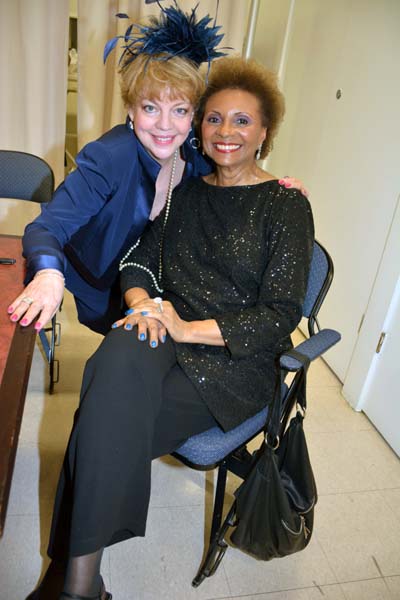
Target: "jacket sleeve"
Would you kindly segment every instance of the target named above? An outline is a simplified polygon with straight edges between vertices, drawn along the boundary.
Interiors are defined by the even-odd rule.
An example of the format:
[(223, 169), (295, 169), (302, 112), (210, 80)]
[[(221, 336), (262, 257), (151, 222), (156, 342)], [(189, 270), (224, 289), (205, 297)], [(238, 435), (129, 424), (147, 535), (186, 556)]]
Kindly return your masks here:
[(166, 209), (164, 208), (157, 218), (153, 222), (149, 222), (145, 230), (142, 235), (136, 243), (130, 250), (127, 256), (121, 261), (120, 268), (120, 283), (122, 296), (129, 288), (138, 287), (145, 289), (151, 295), (157, 295), (162, 293), (161, 284), (159, 277), (160, 247), (165, 218)]
[(23, 239), (23, 253), (27, 260), (27, 270), (26, 283), (30, 281), (37, 271), (44, 268), (55, 268), (65, 272), (66, 261), (63, 249), (75, 232), (87, 223), (92, 217), (98, 213), (113, 193), (113, 171), (111, 154), (100, 142), (92, 142), (83, 148), (76, 158), (77, 169), (67, 177), (65, 181), (58, 187), (51, 201), (42, 207), (41, 214), (31, 223), (26, 227)]
[(280, 342), (292, 333), (302, 317), (302, 307), (306, 291), (313, 248), (314, 230), (311, 208), (306, 198), (295, 190), (284, 199), (280, 199), (273, 213), (270, 229), (267, 235), (268, 245), (267, 263), (260, 283), (258, 299), (256, 305), (233, 312), (223, 314), (215, 317), (220, 328), (224, 340), (232, 358), (237, 359), (248, 357), (258, 353), (267, 351), (276, 352)]

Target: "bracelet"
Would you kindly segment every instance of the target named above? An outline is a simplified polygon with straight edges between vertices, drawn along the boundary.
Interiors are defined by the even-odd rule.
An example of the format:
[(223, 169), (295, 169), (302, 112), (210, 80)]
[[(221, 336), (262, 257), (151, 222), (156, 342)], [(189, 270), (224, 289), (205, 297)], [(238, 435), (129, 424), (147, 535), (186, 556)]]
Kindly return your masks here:
[(63, 274), (60, 271), (56, 270), (49, 270), (45, 269), (37, 272), (34, 277), (34, 279), (40, 276), (45, 275), (52, 275), (56, 276), (60, 278), (65, 282), (65, 278)]

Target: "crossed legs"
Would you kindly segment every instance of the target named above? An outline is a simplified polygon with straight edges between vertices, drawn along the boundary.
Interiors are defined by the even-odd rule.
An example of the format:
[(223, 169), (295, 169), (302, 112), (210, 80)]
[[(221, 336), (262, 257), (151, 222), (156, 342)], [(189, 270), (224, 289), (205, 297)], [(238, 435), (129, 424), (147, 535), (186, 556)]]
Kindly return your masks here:
[(100, 568), (101, 557), (104, 547), (132, 537), (144, 535), (150, 494), (151, 460), (174, 450), (187, 438), (215, 425), (215, 421), (194, 387), (176, 362), (174, 344), (169, 340), (155, 349), (151, 349), (146, 342), (139, 342), (134, 334), (119, 328), (110, 332), (86, 365), (82, 387), (80, 406), (77, 412), (58, 487), (48, 554), (57, 559), (69, 558), (64, 590), (70, 594), (89, 596), (98, 595), (101, 587)]

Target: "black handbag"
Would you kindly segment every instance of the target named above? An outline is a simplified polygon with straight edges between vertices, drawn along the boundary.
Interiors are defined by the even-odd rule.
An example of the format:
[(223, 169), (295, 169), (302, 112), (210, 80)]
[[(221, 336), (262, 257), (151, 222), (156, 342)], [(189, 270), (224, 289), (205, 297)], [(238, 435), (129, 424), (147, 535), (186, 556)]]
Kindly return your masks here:
[(309, 361), (305, 356), (296, 395), (296, 414), (292, 419), (280, 442), (277, 436), (279, 425), (281, 398), (281, 381), (278, 383), (270, 413), (265, 440), (259, 450), (252, 469), (236, 492), (236, 526), (230, 538), (235, 546), (261, 560), (267, 561), (277, 557), (282, 557), (300, 551), (308, 545), (313, 531), (314, 509), (317, 499), (317, 491), (308, 452), (303, 426), (306, 407), (306, 374)]

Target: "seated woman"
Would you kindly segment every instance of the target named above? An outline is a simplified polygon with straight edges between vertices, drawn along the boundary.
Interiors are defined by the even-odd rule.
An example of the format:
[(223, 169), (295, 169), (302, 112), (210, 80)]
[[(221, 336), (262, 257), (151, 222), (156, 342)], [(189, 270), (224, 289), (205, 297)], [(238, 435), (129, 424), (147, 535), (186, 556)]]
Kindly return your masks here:
[(259, 168), (255, 159), (267, 155), (284, 112), (284, 102), (274, 75), (256, 63), (239, 58), (223, 58), (212, 65), (208, 88), (198, 109), (203, 151), (216, 163), (214, 172), (202, 178), (190, 178), (175, 189), (171, 202), (120, 262), (122, 290), (128, 309), (125, 318), (118, 320), (85, 367), (80, 401), (59, 484), (48, 552), (53, 559), (68, 560), (62, 598), (110, 598), (101, 583), (100, 566), (103, 548), (134, 536), (144, 536), (149, 501), (152, 459), (173, 451), (189, 437), (217, 425), (228, 431), (256, 413), (271, 400), (275, 381), (275, 356), (291, 346), (290, 336), (301, 317), (313, 245), (313, 221), (309, 203), (299, 191), (281, 187), (275, 177)]

